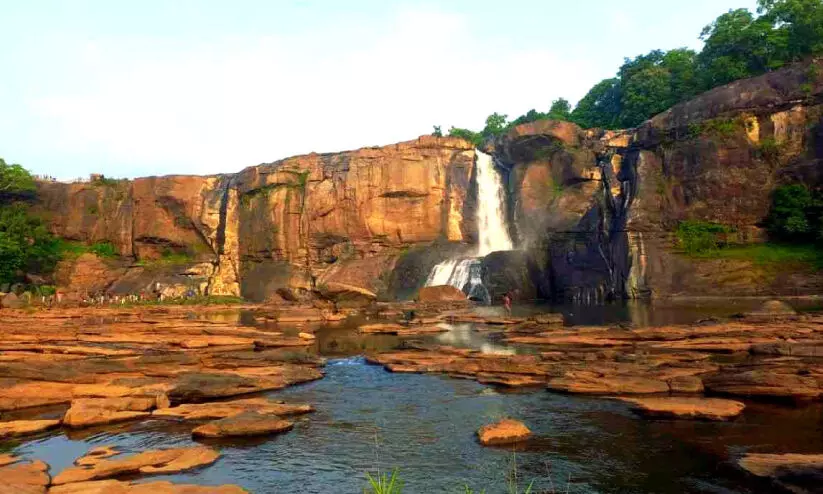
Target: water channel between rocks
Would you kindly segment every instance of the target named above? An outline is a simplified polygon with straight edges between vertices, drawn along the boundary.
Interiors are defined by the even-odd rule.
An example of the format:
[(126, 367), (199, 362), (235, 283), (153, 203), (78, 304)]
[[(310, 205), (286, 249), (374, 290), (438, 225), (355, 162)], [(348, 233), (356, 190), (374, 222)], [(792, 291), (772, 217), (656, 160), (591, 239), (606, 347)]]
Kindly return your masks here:
[[(552, 393), (542, 390), (511, 392), (470, 381), (434, 375), (394, 374), (365, 362), (362, 353), (402, 347), (404, 341), (391, 335), (360, 336), (353, 326), (317, 329), (316, 352), (329, 358), (324, 379), (266, 394), (274, 398), (312, 404), (318, 411), (299, 420), (292, 433), (246, 441), (208, 442), (220, 449), (222, 457), (212, 466), (179, 475), (149, 478), (210, 485), (233, 483), (258, 493), (323, 492), (363, 492), (365, 472), (399, 468), (408, 493), (463, 492), (466, 486), (489, 493), (506, 492), (507, 472), (514, 459), (522, 486), (534, 479), (535, 492), (608, 493), (762, 493), (772, 492), (771, 484), (743, 474), (732, 461), (747, 451), (814, 453), (823, 450), (823, 406), (818, 404), (795, 407), (750, 402), (743, 416), (729, 423), (640, 419), (621, 402)], [(46, 435), (30, 440), (0, 443), (3, 450), (49, 463), (52, 474), (58, 473), (93, 446), (115, 445), (126, 452), (194, 444), (188, 426), (162, 421), (149, 421), (71, 433)], [(728, 302), (699, 302), (665, 307), (635, 304), (594, 308), (553, 307), (574, 324), (608, 324), (631, 322), (637, 325), (690, 323), (710, 316), (725, 316), (755, 307), (760, 301)], [(506, 416), (518, 418), (531, 428), (535, 436), (518, 452), (479, 446), (474, 433), (482, 425)], [(524, 349), (508, 348), (496, 340), (494, 332), (466, 324), (426, 340), (492, 352), (518, 352)], [(548, 311), (548, 306), (516, 306), (516, 312), (524, 314)], [(242, 313), (238, 319), (251, 323)], [(224, 316), (238, 318), (237, 312)]]

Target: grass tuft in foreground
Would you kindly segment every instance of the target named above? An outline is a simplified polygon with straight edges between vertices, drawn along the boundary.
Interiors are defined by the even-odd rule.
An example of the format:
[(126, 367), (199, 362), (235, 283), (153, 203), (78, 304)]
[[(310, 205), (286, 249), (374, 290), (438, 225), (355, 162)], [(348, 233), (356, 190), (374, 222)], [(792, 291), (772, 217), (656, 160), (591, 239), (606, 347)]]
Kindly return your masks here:
[(392, 472), (390, 476), (386, 473), (380, 474), (379, 471), (375, 478), (369, 473), (365, 474), (369, 483), (369, 487), (363, 491), (366, 494), (398, 494), (402, 493), (403, 483), (399, 476), (399, 471), (396, 467)]

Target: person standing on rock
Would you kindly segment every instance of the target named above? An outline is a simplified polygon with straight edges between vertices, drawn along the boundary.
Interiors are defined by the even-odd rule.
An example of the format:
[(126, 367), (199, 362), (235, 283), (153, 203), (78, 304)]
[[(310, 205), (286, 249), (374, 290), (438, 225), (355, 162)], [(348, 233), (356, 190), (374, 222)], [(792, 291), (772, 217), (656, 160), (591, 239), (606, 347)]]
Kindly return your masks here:
[(506, 311), (507, 315), (511, 315), (512, 309), (512, 300), (511, 296), (509, 292), (508, 292), (503, 295), (503, 304)]

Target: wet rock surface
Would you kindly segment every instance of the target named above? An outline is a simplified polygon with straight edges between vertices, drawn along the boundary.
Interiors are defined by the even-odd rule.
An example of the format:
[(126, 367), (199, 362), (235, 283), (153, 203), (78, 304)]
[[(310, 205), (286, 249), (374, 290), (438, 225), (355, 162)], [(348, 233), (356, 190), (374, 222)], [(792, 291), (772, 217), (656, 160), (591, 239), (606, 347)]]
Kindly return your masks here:
[(477, 433), (479, 442), (485, 446), (498, 446), (503, 445), (516, 444), (524, 441), (531, 437), (531, 432), (526, 425), (519, 421), (512, 419), (504, 419), (494, 423), (486, 425), (480, 428)]
[(715, 420), (728, 420), (739, 415), (745, 407), (743, 403), (731, 400), (706, 398), (682, 397), (652, 397), (648, 398), (620, 398), (632, 405), (633, 410), (645, 416), (656, 417)]
[(149, 451), (123, 457), (114, 457), (110, 459), (104, 459), (90, 465), (84, 465), (69, 467), (54, 477), (52, 483), (57, 485), (103, 479), (132, 474), (162, 474), (179, 472), (211, 464), (218, 459), (219, 454), (216, 450), (206, 447), (194, 447)]
[(20, 462), (5, 466), (0, 467), (0, 491), (4, 494), (37, 494), (46, 493), (50, 481), (50, 477), (48, 473), (48, 465), (42, 461), (36, 460), (29, 462)]
[(775, 486), (786, 492), (799, 493), (813, 493), (820, 492), (821, 482), (823, 478), (823, 454), (771, 454), (754, 453), (746, 455), (738, 461), (738, 465), (743, 469), (756, 476), (771, 478)]
[(294, 423), (276, 415), (259, 413), (254, 410), (218, 420), (199, 426), (192, 431), (193, 436), (198, 437), (216, 438), (225, 437), (258, 436), (283, 432), (293, 429)]

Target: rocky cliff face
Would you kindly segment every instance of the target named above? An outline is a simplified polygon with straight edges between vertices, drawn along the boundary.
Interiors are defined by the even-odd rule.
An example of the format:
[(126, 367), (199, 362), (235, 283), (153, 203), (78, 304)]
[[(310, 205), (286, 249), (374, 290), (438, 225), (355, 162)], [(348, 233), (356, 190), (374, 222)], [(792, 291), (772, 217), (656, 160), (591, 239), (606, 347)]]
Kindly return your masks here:
[[(673, 231), (682, 220), (714, 221), (735, 227), (740, 241), (762, 241), (761, 222), (768, 212), (771, 191), (782, 182), (802, 181), (816, 186), (823, 177), (823, 83), (823, 62), (816, 60), (817, 73), (802, 65), (716, 89), (653, 118), (637, 129), (619, 132), (584, 130), (568, 122), (541, 121), (517, 127), (488, 146), (506, 179), (509, 227), (519, 251), (489, 255), (483, 262), (484, 280), (494, 296), (516, 287), (524, 297), (558, 298), (595, 303), (613, 298), (686, 295), (805, 294), (823, 290), (823, 277), (792, 271), (766, 272), (746, 261), (688, 259), (677, 253)], [(122, 258), (107, 262), (113, 275), (73, 276), (65, 273), (100, 273), (101, 264), (84, 255), (60, 269), (62, 280), (95, 279), (76, 289), (98, 290), (102, 278), (110, 292), (134, 292), (159, 284), (169, 295), (191, 290), (212, 295), (242, 295), (255, 301), (277, 296), (292, 299), (316, 293), (342, 301), (380, 296), (405, 298), (413, 296), (437, 262), (466, 253), (476, 241), (474, 149), (462, 139), (427, 137), (394, 145), (332, 154), (310, 154), (248, 168), (237, 174), (207, 177), (171, 176), (112, 182), (104, 180), (80, 184), (41, 183), (41, 208), (58, 236), (86, 243), (110, 242)]]
[(309, 291), (324, 291), (333, 297), (354, 292), (370, 296), (387, 289), (388, 276), (401, 252), (411, 247), (436, 241), (465, 242), (474, 236), (473, 203), (468, 194), (475, 156), (471, 145), (459, 139), (423, 137), (417, 140), (379, 148), (369, 148), (334, 154), (312, 154), (248, 168), (238, 174), (208, 177), (171, 176), (112, 182), (105, 180), (79, 184), (40, 183), (41, 210), (50, 218), (52, 229), (60, 237), (85, 243), (111, 242), (129, 269), (108, 288), (122, 292), (140, 291), (158, 283), (171, 295), (190, 290), (213, 295), (241, 295), (261, 301), (279, 292), (286, 297), (300, 296)]
[(815, 61), (816, 71), (802, 65), (718, 88), (655, 117), (637, 129), (621, 132), (583, 131), (572, 124), (546, 121), (519, 126), (492, 145), (498, 161), (508, 168), (513, 228), (526, 253), (523, 269), (529, 271), (536, 292), (543, 297), (595, 302), (610, 298), (685, 295), (798, 295), (818, 293), (823, 289), (823, 277), (787, 266), (774, 273), (746, 261), (689, 259), (678, 253), (673, 232), (682, 220), (711, 221), (734, 227), (739, 242), (757, 242), (765, 239), (761, 225), (769, 210), (772, 190), (780, 184), (800, 181), (817, 187), (823, 180), (823, 78), (808, 75), (823, 73), (823, 61)]

